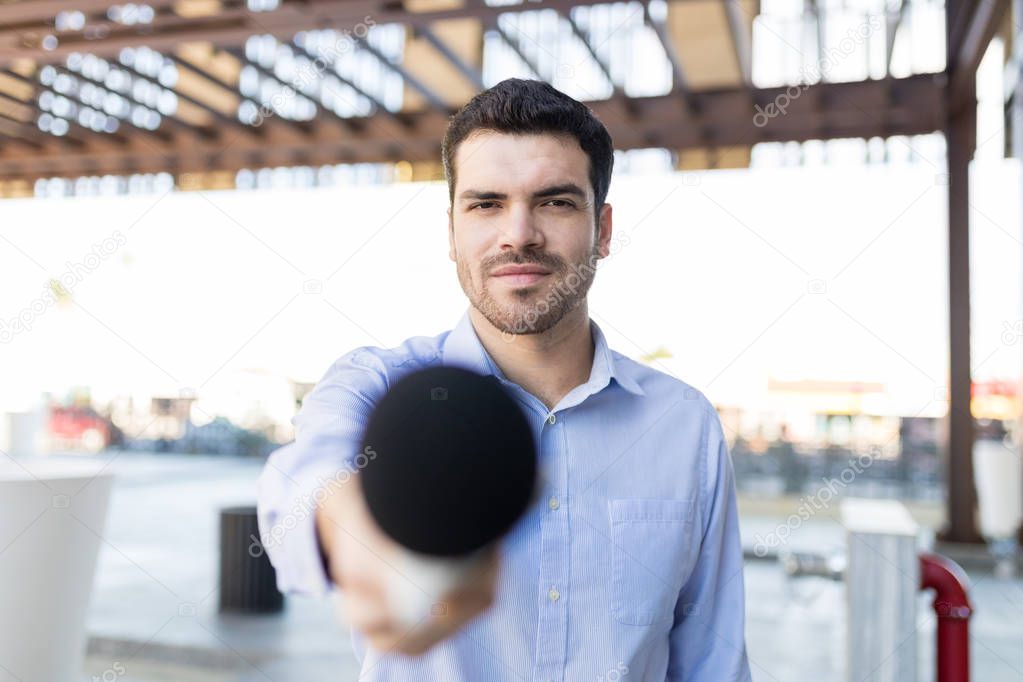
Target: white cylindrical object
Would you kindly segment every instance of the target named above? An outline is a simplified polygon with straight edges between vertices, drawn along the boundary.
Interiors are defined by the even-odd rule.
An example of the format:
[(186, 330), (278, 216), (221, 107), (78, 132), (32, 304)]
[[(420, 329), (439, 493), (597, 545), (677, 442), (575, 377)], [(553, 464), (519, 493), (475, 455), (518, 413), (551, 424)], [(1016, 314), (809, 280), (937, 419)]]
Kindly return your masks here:
[(0, 547), (6, 548), (0, 553), (0, 663), (16, 679), (70, 682), (81, 678), (86, 642), (85, 622), (112, 485), (112, 475), (97, 465), (6, 458), (0, 460)]
[(995, 539), (1013, 537), (1023, 519), (1023, 459), (1018, 452), (1006, 446), (1003, 441), (985, 439), (975, 442), (973, 453), (981, 532), (986, 538)]
[(10, 412), (2, 416), (4, 420), (3, 449), (7, 454), (17, 457), (30, 457), (42, 454), (42, 445), (45, 439), (46, 415), (43, 409), (34, 409), (29, 411), (19, 412)]
[(432, 615), (441, 615), (433, 612), (434, 605), (442, 601), (444, 596), (464, 582), (482, 560), (480, 553), (474, 553), (464, 558), (438, 558), (405, 551), (395, 571), (389, 572), (387, 592), (392, 612), (397, 620), (407, 627), (415, 626)]
[(846, 498), (841, 503), (842, 525), (847, 529), (846, 601), (847, 681), (908, 682), (917, 680), (916, 634), (918, 627), (916, 611), (919, 591), (918, 526), (903, 504), (894, 500)]

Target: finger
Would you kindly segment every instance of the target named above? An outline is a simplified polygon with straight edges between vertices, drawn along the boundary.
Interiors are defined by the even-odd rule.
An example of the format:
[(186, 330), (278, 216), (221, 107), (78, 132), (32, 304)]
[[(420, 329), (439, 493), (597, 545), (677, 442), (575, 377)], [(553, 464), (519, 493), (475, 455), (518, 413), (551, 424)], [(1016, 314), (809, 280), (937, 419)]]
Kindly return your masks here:
[(438, 643), (451, 635), (453, 631), (449, 628), (437, 628), (427, 616), (417, 623), (412, 625), (393, 623), (389, 626), (380, 627), (363, 633), (374, 648), (382, 652), (396, 652), (411, 655), (418, 655), (428, 650)]
[(467, 580), (443, 596), (439, 603), (446, 604), (452, 604), (459, 608), (464, 605), (474, 608), (479, 604), (483, 608), (487, 608), (492, 604), (497, 590), (498, 565), (495, 560), (482, 566), (469, 576)]
[(458, 598), (439, 602), (432, 611), (431, 621), (439, 627), (449, 630), (458, 628), (488, 609), (493, 604), (493, 595), (485, 592), (473, 592), (462, 595)]
[(382, 654), (393, 653), (401, 653), (411, 655), (417, 655), (426, 651), (436, 642), (413, 637), (412, 630), (405, 630), (387, 629), (366, 634), (366, 639), (369, 645)]
[(348, 589), (343, 596), (343, 610), (348, 624), (363, 633), (392, 630), (396, 625), (386, 601), (373, 591), (358, 589)]

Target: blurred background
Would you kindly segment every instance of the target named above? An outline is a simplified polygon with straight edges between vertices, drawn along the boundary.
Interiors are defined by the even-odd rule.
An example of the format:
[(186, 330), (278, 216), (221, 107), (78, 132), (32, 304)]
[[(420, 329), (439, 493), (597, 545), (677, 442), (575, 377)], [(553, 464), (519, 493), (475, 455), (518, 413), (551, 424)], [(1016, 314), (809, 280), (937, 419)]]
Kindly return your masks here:
[[(114, 5), (108, 0), (22, 0), (0, 4), (0, 482), (37, 495), (0, 529), (0, 604), (27, 597), (14, 584), (47, 552), (43, 531), (84, 534), (92, 544), (75, 555), (92, 586), (79, 589), (82, 627), (67, 638), (80, 679), (195, 680), (356, 679), (358, 667), (328, 601), (261, 594), (261, 605), (229, 603), (224, 591), (242, 579), (224, 561), (239, 537), (252, 561), (262, 557), (223, 514), (255, 503), (254, 482), (269, 452), (294, 437), (290, 419), (336, 357), (359, 345), (396, 346), (409, 337), (452, 329), (467, 305), (447, 253), (447, 190), (439, 160), (446, 118), (476, 92), (510, 76), (542, 79), (592, 107), (618, 146), (611, 192), (618, 248), (600, 265), (589, 307), (613, 348), (700, 388), (719, 409), (735, 465), (745, 551), (749, 650), (755, 680), (850, 679), (855, 640), (842, 498), (896, 501), (910, 514), (916, 545), (951, 557), (965, 569), (975, 611), (970, 632), (972, 671), (981, 680), (1023, 680), (1023, 583), (1018, 576), (1021, 506), (1020, 426), (1023, 367), (1023, 79), (1023, 3), (1000, 0), (665, 0), (596, 3), (565, 0), (164, 0)], [(886, 658), (912, 658), (917, 680), (936, 679), (935, 617), (922, 591), (910, 633), (887, 643)], [(74, 511), (80, 493), (95, 488), (94, 523)], [(35, 679), (22, 668), (0, 656), (0, 680)]]

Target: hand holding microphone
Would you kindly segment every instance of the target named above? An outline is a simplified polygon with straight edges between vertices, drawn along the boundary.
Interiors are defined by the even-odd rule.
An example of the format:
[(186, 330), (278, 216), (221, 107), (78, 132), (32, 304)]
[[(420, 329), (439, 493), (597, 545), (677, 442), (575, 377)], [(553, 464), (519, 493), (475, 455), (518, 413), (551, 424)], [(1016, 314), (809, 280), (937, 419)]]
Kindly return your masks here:
[(331, 560), (332, 571), (344, 594), (347, 619), (378, 648), (394, 647), (415, 654), (449, 635), (490, 605), (494, 595), (499, 541), (521, 517), (535, 496), (536, 452), (532, 434), (519, 406), (494, 379), (456, 368), (435, 367), (415, 372), (398, 381), (376, 405), (364, 431), (363, 452), (373, 450), (375, 457), (344, 490), (318, 512), (320, 536)]

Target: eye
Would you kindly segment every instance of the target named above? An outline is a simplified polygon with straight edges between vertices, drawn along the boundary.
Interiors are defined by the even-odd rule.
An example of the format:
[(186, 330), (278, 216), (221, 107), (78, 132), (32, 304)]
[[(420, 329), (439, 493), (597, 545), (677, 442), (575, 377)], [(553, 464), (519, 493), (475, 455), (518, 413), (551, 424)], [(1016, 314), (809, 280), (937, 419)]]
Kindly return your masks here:
[(476, 203), (469, 206), (469, 210), (473, 210), (478, 208), (486, 210), (492, 207), (496, 206), (496, 202), (490, 201), (482, 201), (477, 203)]
[(545, 203), (549, 205), (556, 207), (573, 207), (574, 205), (569, 201), (562, 199), (553, 199)]

